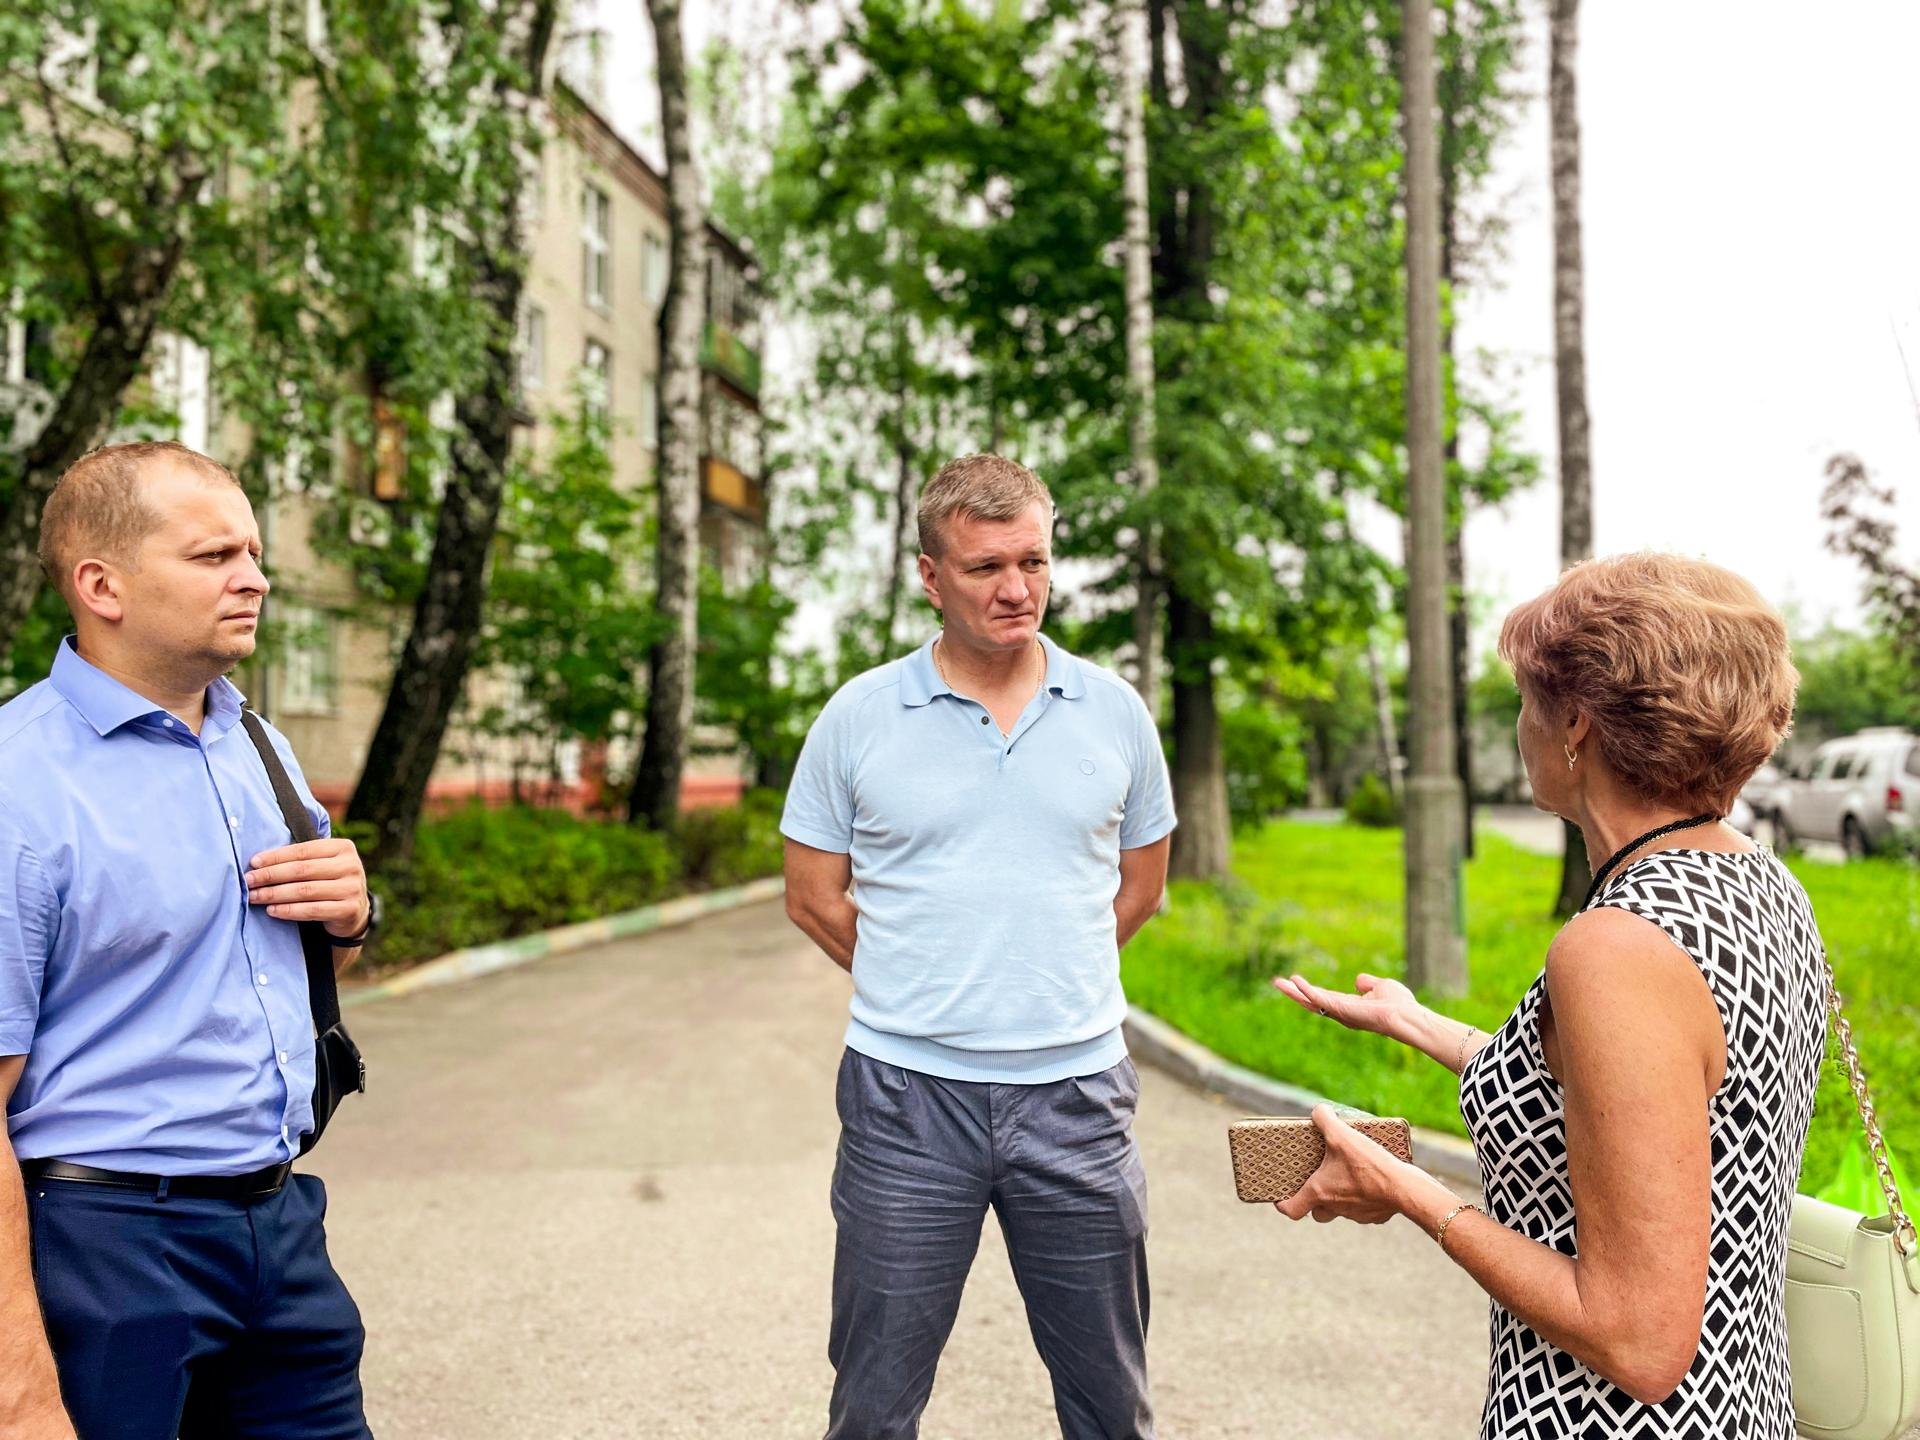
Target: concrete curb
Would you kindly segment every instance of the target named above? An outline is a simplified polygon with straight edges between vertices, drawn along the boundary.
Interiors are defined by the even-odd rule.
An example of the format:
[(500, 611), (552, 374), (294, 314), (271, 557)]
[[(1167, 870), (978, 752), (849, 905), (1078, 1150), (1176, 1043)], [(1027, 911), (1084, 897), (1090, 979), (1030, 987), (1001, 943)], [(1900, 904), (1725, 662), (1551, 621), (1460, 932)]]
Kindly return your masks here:
[[(1162, 1019), (1131, 1005), (1124, 1029), (1130, 1054), (1188, 1084), (1215, 1094), (1250, 1113), (1266, 1115), (1308, 1115), (1317, 1104), (1339, 1102), (1228, 1062)], [(1472, 1144), (1458, 1137), (1416, 1127), (1413, 1131), (1414, 1161), (1437, 1178), (1478, 1190), (1482, 1179)]]
[(756, 880), (740, 886), (679, 897), (662, 903), (486, 945), (451, 952), (374, 985), (345, 992), (340, 996), (343, 1009), (464, 981), (573, 950), (655, 930), (681, 925), (705, 916), (776, 898), (784, 894), (784, 878), (776, 876)]

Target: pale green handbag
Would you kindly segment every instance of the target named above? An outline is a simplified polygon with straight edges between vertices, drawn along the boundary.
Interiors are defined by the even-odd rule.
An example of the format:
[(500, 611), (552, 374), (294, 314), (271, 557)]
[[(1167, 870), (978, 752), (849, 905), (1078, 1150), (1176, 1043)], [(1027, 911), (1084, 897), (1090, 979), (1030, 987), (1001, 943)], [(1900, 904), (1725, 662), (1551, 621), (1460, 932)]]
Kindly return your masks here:
[(1888, 1209), (1875, 1218), (1804, 1195), (1796, 1195), (1790, 1223), (1785, 1304), (1796, 1428), (1801, 1436), (1833, 1440), (1899, 1440), (1920, 1415), (1920, 1244), (1899, 1195), (1849, 1024), (1843, 1014), (1831, 964), (1827, 964), (1827, 1005), (1847, 1068), (1849, 1082)]

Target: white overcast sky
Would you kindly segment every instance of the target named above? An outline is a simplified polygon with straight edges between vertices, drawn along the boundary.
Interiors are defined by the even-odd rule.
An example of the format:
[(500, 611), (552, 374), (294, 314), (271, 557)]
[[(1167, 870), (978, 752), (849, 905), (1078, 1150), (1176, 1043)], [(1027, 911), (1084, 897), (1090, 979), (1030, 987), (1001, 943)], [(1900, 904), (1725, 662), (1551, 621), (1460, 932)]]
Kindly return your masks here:
[[(1750, 0), (1741, 6), (1685, 0), (1607, 0), (1584, 7), (1579, 61), (1588, 355), (1597, 551), (1658, 547), (1704, 555), (1738, 570), (1809, 623), (1858, 617), (1859, 572), (1825, 550), (1818, 503), (1827, 457), (1850, 448), (1898, 492), (1901, 550), (1920, 556), (1920, 258), (1920, 5), (1908, 0)], [(1467, 540), (1471, 587), (1504, 607), (1547, 586), (1559, 569), (1544, 19), (1523, 74), (1531, 98), (1486, 193), (1503, 199), (1510, 226), (1500, 288), (1471, 294), (1460, 319), (1462, 347), (1497, 350), (1517, 363), (1522, 442), (1542, 457), (1546, 473), (1537, 488), (1470, 522)], [(607, 30), (611, 119), (658, 160), (651, 35), (640, 0), (583, 0), (578, 12)], [(762, 51), (793, 11), (778, 0), (686, 0), (690, 49), (721, 33)], [(1372, 526), (1374, 543), (1397, 550), (1397, 523)], [(1914, 373), (1904, 372), (1895, 329)]]

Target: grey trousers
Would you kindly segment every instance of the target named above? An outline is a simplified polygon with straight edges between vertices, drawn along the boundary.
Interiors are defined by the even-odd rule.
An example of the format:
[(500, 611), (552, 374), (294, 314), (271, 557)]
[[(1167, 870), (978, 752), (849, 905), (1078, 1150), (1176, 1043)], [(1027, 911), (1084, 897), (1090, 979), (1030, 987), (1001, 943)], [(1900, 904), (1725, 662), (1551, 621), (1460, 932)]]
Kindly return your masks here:
[(837, 1099), (842, 1131), (831, 1194), (837, 1234), (829, 1356), (836, 1372), (826, 1440), (911, 1440), (916, 1434), (990, 1206), (999, 1218), (1036, 1347), (1051, 1377), (1064, 1440), (1153, 1440), (1145, 1361), (1148, 1301), (1145, 1174), (1131, 1130), (1139, 1083), (1130, 1060), (1091, 1076), (1029, 1086), (951, 1081), (885, 1064), (848, 1050), (838, 1072)]

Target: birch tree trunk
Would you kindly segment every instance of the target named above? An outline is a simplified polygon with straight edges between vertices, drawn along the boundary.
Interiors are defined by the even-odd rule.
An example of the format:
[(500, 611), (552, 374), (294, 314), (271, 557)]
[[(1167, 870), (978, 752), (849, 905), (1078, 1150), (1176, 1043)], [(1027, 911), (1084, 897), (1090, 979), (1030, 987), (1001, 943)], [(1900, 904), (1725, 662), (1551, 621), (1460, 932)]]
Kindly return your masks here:
[(1398, 805), (1402, 799), (1402, 781), (1400, 757), (1390, 691), (1380, 659), (1378, 647), (1370, 635), (1366, 647), (1366, 655), (1375, 708), (1375, 724), (1379, 766), (1390, 795)]
[[(1590, 558), (1593, 554), (1589, 416), (1587, 406), (1583, 329), (1584, 287), (1580, 208), (1580, 149), (1576, 85), (1579, 0), (1551, 0), (1549, 89), (1554, 235), (1554, 289), (1556, 382), (1561, 503), (1561, 558), (1563, 567)], [(1569, 917), (1580, 904), (1592, 877), (1581, 831), (1567, 821), (1561, 882), (1554, 913)]]
[[(516, 325), (524, 282), (526, 221), (524, 192), (517, 186), (498, 213), (474, 217), (476, 287), (494, 317), (481, 384), (456, 402), (456, 431), (424, 582), (364, 765), (347, 808), (347, 822), (371, 825), (375, 832), (374, 863), (385, 868), (409, 857), (425, 796), (455, 707), (464, 691), (483, 617), (488, 561), (497, 527), (512, 446), (517, 389)], [(530, 0), (516, 26), (521, 89), (502, 83), (498, 103), (528, 113), (543, 101), (546, 63), (562, 0)]]
[(706, 220), (692, 145), (688, 78), (680, 26), (681, 0), (646, 0), (656, 36), (667, 176), (671, 253), (670, 280), (663, 310), (659, 386), (657, 606), (666, 630), (650, 655), (644, 742), (629, 801), (629, 820), (661, 830), (676, 822), (694, 702), (694, 662), (697, 626), (699, 475), (700, 343), (706, 308)]
[[(1145, 511), (1159, 483), (1156, 433), (1151, 254), (1149, 231), (1148, 167), (1144, 114), (1148, 72), (1149, 25), (1146, 0), (1120, 0), (1122, 75), (1123, 176), (1125, 219), (1126, 346), (1131, 455), (1137, 493)], [(1163, 641), (1160, 611), (1162, 590), (1158, 527), (1144, 514), (1135, 560), (1136, 580), (1135, 635), (1137, 688), (1150, 713), (1158, 718)]]

